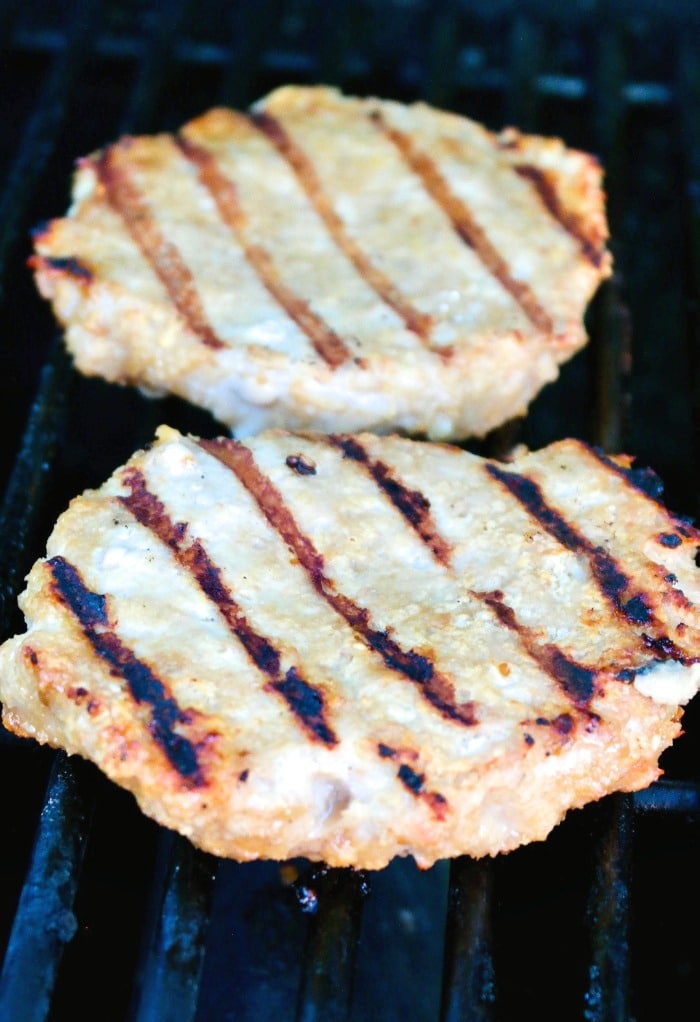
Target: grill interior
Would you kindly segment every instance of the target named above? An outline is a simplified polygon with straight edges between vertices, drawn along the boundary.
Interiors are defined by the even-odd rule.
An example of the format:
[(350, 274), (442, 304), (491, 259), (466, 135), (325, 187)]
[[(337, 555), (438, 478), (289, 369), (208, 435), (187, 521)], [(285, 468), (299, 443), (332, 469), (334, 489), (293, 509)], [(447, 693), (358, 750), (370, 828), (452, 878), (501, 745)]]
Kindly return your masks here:
[[(615, 271), (589, 308), (590, 344), (506, 434), (536, 447), (566, 435), (634, 454), (662, 477), (667, 505), (683, 515), (698, 516), (700, 223), (700, 12), (693, 0), (667, 5), (655, 2), (446, 2), (369, 0), (339, 6), (314, 0), (238, 2), (24, 3), (0, 2), (0, 398), (5, 412), (0, 470), (5, 495), (1, 513), (0, 584), (2, 638), (21, 629), (15, 597), (55, 518), (72, 495), (101, 482), (164, 422), (208, 436), (222, 431), (213, 420), (174, 399), (152, 402), (128, 390), (76, 377), (65, 355), (50, 311), (37, 295), (26, 265), (31, 227), (67, 208), (73, 159), (126, 132), (170, 130), (216, 103), (246, 104), (283, 82), (331, 82), (353, 92), (442, 104), (498, 128), (510, 122), (597, 153), (605, 165)], [(698, 951), (682, 925), (699, 914), (700, 720), (694, 703), (685, 713), (686, 734), (664, 755), (665, 779), (635, 796), (615, 796), (570, 815), (546, 842), (494, 860), (444, 862), (423, 873), (407, 860), (374, 874), (314, 868), (303, 862), (239, 864), (213, 860), (142, 816), (132, 801), (88, 764), (0, 733), (0, 777), (5, 821), (0, 850), (0, 1017), (9, 1021), (66, 1020), (97, 1006), (102, 1020), (377, 1020), (581, 1019), (590, 1022), (684, 1017), (697, 985)]]

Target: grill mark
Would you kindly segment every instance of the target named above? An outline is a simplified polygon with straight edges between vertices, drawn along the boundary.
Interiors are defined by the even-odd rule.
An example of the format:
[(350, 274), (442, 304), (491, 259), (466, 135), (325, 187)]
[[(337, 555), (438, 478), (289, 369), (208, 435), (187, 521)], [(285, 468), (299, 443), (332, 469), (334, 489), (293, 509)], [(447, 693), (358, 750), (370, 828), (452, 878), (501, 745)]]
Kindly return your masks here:
[(115, 146), (109, 146), (91, 163), (105, 192), (108, 203), (121, 218), (142, 254), (162, 283), (175, 308), (190, 330), (209, 348), (217, 350), (225, 347), (223, 341), (217, 336), (207, 318), (193, 277), (177, 248), (163, 234), (145, 198), (131, 177), (123, 159), (117, 159)]
[(425, 773), (419, 773), (405, 761), (401, 762), (402, 757), (406, 757), (415, 760), (417, 755), (414, 750), (406, 749), (396, 749), (383, 743), (379, 743), (376, 750), (380, 758), (389, 758), (400, 761), (396, 776), (405, 788), (415, 797), (425, 802), (436, 819), (440, 821), (444, 820), (450, 805), (442, 794), (425, 788)]
[(203, 787), (205, 780), (198, 762), (196, 746), (185, 737), (174, 730), (177, 725), (191, 723), (191, 714), (181, 709), (165, 685), (154, 673), (149, 666), (138, 659), (113, 630), (109, 620), (105, 596), (94, 592), (87, 588), (77, 568), (63, 557), (57, 556), (47, 562), (53, 578), (53, 588), (57, 597), (77, 619), (95, 654), (108, 664), (111, 670), (124, 678), (135, 701), (149, 706), (152, 711), (148, 729), (154, 740), (183, 779), (195, 787)]
[(313, 162), (295, 142), (277, 118), (266, 112), (257, 112), (250, 115), (249, 121), (264, 134), (286, 161), (326, 227), (334, 243), (352, 263), (363, 278), (383, 302), (393, 309), (409, 330), (416, 334), (424, 344), (428, 345), (433, 322), (430, 316), (423, 313), (411, 304), (391, 280), (375, 266), (367, 255), (348, 232), (321, 183)]
[(434, 161), (427, 154), (416, 147), (410, 135), (388, 124), (377, 109), (370, 115), (372, 119), (396, 147), (406, 163), (420, 179), (427, 192), (446, 214), (459, 237), (472, 249), (485, 267), (515, 300), (532, 323), (540, 330), (549, 334), (554, 333), (554, 325), (550, 316), (527, 283), (512, 276), (507, 262), (475, 219), (466, 203), (453, 192)]
[(92, 270), (84, 263), (75, 257), (56, 257), (38, 256), (36, 257), (30, 257), (29, 262), (30, 267), (36, 268), (43, 265), (48, 269), (60, 272), (77, 280), (91, 283), (94, 278)]
[[(573, 552), (582, 554), (587, 558), (592, 574), (602, 593), (616, 611), (634, 625), (644, 625), (660, 634), (655, 641), (659, 659), (673, 659), (688, 664), (696, 661), (685, 655), (665, 633), (662, 624), (653, 612), (653, 595), (647, 592), (633, 589), (633, 581), (622, 569), (616, 560), (601, 547), (596, 547), (547, 503), (538, 484), (527, 476), (505, 471), (492, 462), (484, 465), (488, 474), (502, 485), (540, 525), (562, 545)], [(642, 642), (649, 637), (643, 636)]]
[(596, 268), (600, 268), (605, 254), (605, 246), (602, 238), (598, 235), (586, 230), (586, 220), (570, 209), (566, 208), (559, 198), (555, 184), (556, 178), (554, 174), (531, 164), (516, 164), (512, 166), (516, 173), (531, 184), (544, 206), (564, 229), (576, 240), (584, 257)]
[(504, 594), (499, 589), (488, 592), (470, 591), (472, 595), (490, 608), (502, 625), (517, 634), (524, 649), (540, 668), (552, 678), (577, 708), (586, 710), (595, 692), (596, 671), (571, 659), (558, 647), (552, 643), (538, 643), (531, 629), (519, 622), (512, 608), (504, 602)]
[(342, 593), (337, 592), (332, 581), (326, 576), (324, 560), (307, 536), (301, 532), (278, 490), (256, 465), (251, 451), (241, 443), (229, 438), (219, 438), (214, 440), (200, 439), (199, 445), (231, 470), (254, 499), (270, 525), (280, 536), (296, 556), (317, 592), (350, 626), (368, 647), (380, 655), (387, 666), (415, 684), (423, 697), (447, 719), (469, 726), (476, 724), (475, 710), (473, 702), (457, 704), (452, 682), (438, 671), (428, 657), (411, 650), (406, 651), (390, 636), (389, 629), (381, 631), (371, 627), (369, 611)]
[(246, 258), (263, 285), (273, 298), (305, 334), (321, 358), (332, 368), (336, 368), (351, 358), (351, 353), (343, 340), (309, 306), (309, 302), (301, 298), (283, 283), (270, 252), (263, 246), (252, 242), (249, 237), (247, 218), (239, 203), (236, 186), (221, 170), (214, 156), (207, 150), (180, 135), (175, 140), (182, 153), (197, 169), (199, 180), (212, 197), (222, 220), (235, 236), (243, 251)]
[(592, 456), (608, 470), (614, 473), (628, 485), (650, 499), (656, 504), (660, 504), (663, 493), (663, 482), (651, 467), (641, 467), (625, 466), (605, 455), (601, 449), (584, 445), (586, 452)]
[(172, 522), (159, 499), (147, 489), (143, 475), (133, 468), (123, 473), (122, 479), (131, 492), (118, 498), (133, 516), (168, 547), (182, 567), (190, 573), (202, 591), (217, 608), (231, 631), (239, 640), (253, 662), (270, 679), (265, 688), (282, 696), (295, 718), (310, 737), (330, 747), (339, 741), (328, 723), (323, 693), (303, 679), (294, 666), (282, 673), (279, 652), (269, 640), (254, 630), (221, 578), (221, 570), (211, 561), (200, 541), (188, 539), (188, 528), (186, 524)]
[(371, 459), (366, 450), (356, 438), (345, 435), (331, 435), (328, 440), (343, 452), (344, 457), (351, 459), (362, 466), (374, 480), (430, 550), (437, 561), (444, 565), (449, 565), (451, 554), (451, 547), (439, 533), (430, 512), (430, 502), (420, 491), (407, 488), (393, 476), (390, 469), (383, 461)]

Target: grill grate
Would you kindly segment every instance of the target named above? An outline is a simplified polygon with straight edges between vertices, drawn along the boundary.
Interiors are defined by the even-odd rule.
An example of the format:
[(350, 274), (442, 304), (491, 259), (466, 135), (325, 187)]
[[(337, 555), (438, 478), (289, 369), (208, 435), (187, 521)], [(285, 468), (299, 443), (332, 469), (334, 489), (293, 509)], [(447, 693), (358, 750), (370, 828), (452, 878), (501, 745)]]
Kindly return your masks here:
[[(591, 344), (536, 401), (526, 422), (503, 431), (494, 444), (520, 439), (536, 447), (565, 434), (634, 453), (664, 478), (668, 503), (681, 514), (698, 515), (697, 469), (700, 446), (700, 125), (700, 13), (694, 3), (580, 1), (556, 6), (542, 2), (434, 3), (418, 0), (368, 0), (340, 7), (310, 0), (244, 2), (19, 3), (7, 0), (0, 5), (0, 303), (4, 343), (0, 400), (10, 413), (0, 463), (5, 496), (0, 516), (0, 621), (3, 637), (21, 627), (14, 602), (24, 574), (41, 550), (50, 525), (71, 495), (102, 480), (164, 421), (197, 432), (212, 432), (211, 420), (173, 399), (155, 402), (74, 375), (48, 311), (33, 289), (26, 266), (30, 227), (66, 208), (73, 159), (121, 133), (173, 128), (217, 102), (244, 104), (285, 81), (331, 81), (351, 90), (447, 104), (497, 128), (510, 122), (597, 152), (606, 166), (616, 276), (602, 288), (590, 311)], [(700, 910), (696, 863), (700, 830), (698, 709), (686, 713), (686, 736), (665, 756), (666, 778), (643, 793), (609, 798), (567, 818), (547, 842), (492, 861), (455, 860), (422, 873), (406, 860), (370, 876), (293, 864), (217, 862), (146, 819), (92, 767), (0, 733), (0, 770), (6, 831), (0, 846), (1, 1019), (61, 1022), (98, 1003), (103, 1020), (218, 1022), (259, 1019), (446, 1022), (523, 1018), (624, 1022), (681, 1016), (692, 997), (699, 959), (681, 924)]]

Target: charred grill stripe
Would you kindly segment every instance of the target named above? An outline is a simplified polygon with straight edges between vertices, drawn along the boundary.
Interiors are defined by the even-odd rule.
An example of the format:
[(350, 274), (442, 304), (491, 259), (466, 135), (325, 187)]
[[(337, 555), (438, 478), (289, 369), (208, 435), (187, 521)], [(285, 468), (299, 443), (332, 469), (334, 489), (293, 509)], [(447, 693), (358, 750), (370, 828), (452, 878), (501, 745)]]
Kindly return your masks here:
[(554, 174), (531, 164), (516, 164), (513, 169), (521, 177), (530, 182), (544, 206), (564, 229), (577, 241), (584, 257), (596, 268), (600, 268), (605, 252), (604, 239), (587, 228), (586, 220), (573, 211), (566, 208), (559, 198), (556, 190)]
[(42, 264), (49, 269), (60, 272), (77, 280), (81, 280), (90, 283), (93, 279), (93, 271), (76, 257), (56, 257), (36, 256), (30, 257), (29, 265), (33, 267)]
[(600, 464), (623, 480), (626, 484), (644, 495), (658, 505), (663, 495), (663, 482), (651, 467), (642, 467), (624, 466), (604, 454), (602, 450), (584, 445), (587, 453), (594, 457)]
[(407, 764), (400, 764), (398, 771), (399, 778), (408, 790), (415, 794), (419, 794), (422, 792), (425, 780), (425, 774), (419, 774), (415, 771)]
[(282, 674), (279, 652), (269, 640), (254, 630), (221, 578), (221, 571), (211, 560), (200, 542), (188, 538), (188, 529), (185, 524), (173, 522), (157, 497), (147, 489), (144, 478), (139, 471), (132, 469), (124, 473), (123, 480), (132, 492), (118, 499), (143, 526), (147, 528), (170, 549), (181, 566), (190, 573), (202, 591), (218, 609), (232, 633), (237, 637), (253, 662), (270, 679), (267, 687), (281, 695), (296, 718), (310, 737), (328, 746), (337, 744), (338, 739), (329, 725), (323, 694), (303, 679), (294, 667)]
[(215, 333), (206, 316), (195, 282), (178, 249), (163, 235), (145, 198), (129, 174), (125, 159), (117, 159), (115, 146), (107, 147), (92, 163), (110, 206), (122, 219), (128, 231), (166, 290), (176, 310), (193, 333), (209, 348), (218, 349), (225, 347), (224, 343)]
[[(589, 541), (565, 520), (556, 509), (547, 504), (538, 484), (527, 476), (504, 470), (493, 462), (486, 462), (485, 467), (486, 472), (509, 492), (527, 512), (539, 522), (545, 530), (570, 551), (585, 553), (589, 558), (598, 552)], [(629, 581), (610, 558), (607, 573), (614, 597), (618, 597), (624, 590)]]
[[(436, 819), (443, 821), (449, 808), (449, 804), (444, 796), (438, 792), (432, 791), (425, 788), (425, 774), (416, 772), (407, 762), (400, 762), (396, 776), (402, 784), (411, 794), (425, 802)], [(389, 758), (399, 761), (402, 755), (408, 755), (412, 758), (417, 758), (417, 754), (413, 750), (397, 749), (380, 742), (377, 746), (377, 752), (380, 758)]]
[(451, 553), (451, 547), (438, 532), (430, 512), (430, 502), (420, 491), (407, 488), (394, 477), (389, 467), (381, 461), (372, 459), (362, 445), (356, 438), (345, 435), (333, 435), (328, 438), (332, 444), (342, 451), (344, 456), (360, 464), (369, 474), (431, 551), (438, 562), (445, 565), (449, 564)]
[(648, 598), (644, 593), (636, 593), (626, 600), (632, 581), (623, 571), (615, 559), (601, 547), (596, 547), (582, 534), (567, 522), (559, 512), (547, 503), (538, 484), (527, 476), (503, 470), (494, 463), (487, 463), (485, 467), (489, 475), (503, 486), (539, 524), (563, 546), (575, 553), (581, 553), (588, 559), (593, 575), (606, 598), (629, 619), (637, 623), (646, 623), (652, 618), (647, 602)]
[(336, 591), (332, 581), (326, 576), (324, 561), (308, 537), (301, 532), (278, 490), (257, 466), (249, 448), (233, 439), (219, 438), (215, 440), (199, 440), (200, 446), (230, 469), (255, 500), (265, 518), (296, 556), (317, 591), (336, 613), (342, 617), (369, 648), (379, 653), (388, 667), (414, 683), (424, 698), (446, 718), (470, 726), (476, 723), (474, 703), (457, 704), (452, 681), (438, 672), (429, 658), (412, 650), (405, 651), (389, 634), (389, 629), (380, 631), (371, 627), (368, 611), (343, 594)]
[(54, 591), (58, 598), (77, 619), (95, 654), (107, 663), (110, 669), (124, 678), (135, 701), (150, 706), (151, 718), (148, 727), (152, 737), (181, 776), (195, 787), (203, 786), (205, 781), (197, 760), (196, 746), (175, 730), (177, 725), (190, 723), (190, 715), (181, 709), (165, 685), (153, 672), (149, 666), (138, 659), (113, 630), (110, 624), (105, 597), (88, 589), (77, 568), (63, 557), (57, 556), (47, 562), (52, 575)]
[(251, 114), (250, 122), (264, 134), (287, 162), (316, 211), (324, 223), (334, 243), (353, 264), (358, 272), (383, 302), (393, 309), (409, 330), (418, 335), (422, 342), (428, 344), (433, 319), (412, 305), (389, 278), (373, 264), (371, 260), (349, 233), (325, 191), (312, 161), (295, 142), (279, 121), (266, 111)]
[(394, 144), (406, 163), (421, 180), (426, 191), (447, 215), (459, 237), (472, 249), (485, 267), (515, 300), (535, 327), (546, 333), (554, 333), (554, 324), (549, 314), (539, 301), (527, 283), (513, 277), (506, 261), (477, 222), (466, 204), (451, 189), (435, 163), (427, 154), (416, 147), (410, 135), (388, 124), (377, 109), (370, 117)]
[(183, 154), (197, 169), (199, 180), (212, 197), (222, 220), (234, 234), (243, 251), (246, 258), (263, 285), (278, 304), (306, 335), (321, 358), (332, 368), (340, 366), (350, 358), (351, 352), (341, 338), (317, 315), (311, 310), (307, 301), (301, 298), (283, 283), (270, 253), (263, 246), (251, 242), (248, 231), (247, 218), (240, 205), (235, 184), (221, 171), (213, 154), (184, 137), (180, 137), (175, 140)]
[(524, 649), (543, 671), (552, 677), (557, 684), (578, 709), (585, 709), (595, 693), (595, 685), (596, 671), (573, 660), (554, 644), (550, 643), (540, 644), (528, 627), (519, 622), (512, 608), (504, 602), (504, 594), (498, 590), (488, 592), (470, 592), (473, 596), (489, 607), (502, 625), (517, 634)]
[(546, 531), (571, 552), (583, 554), (587, 558), (593, 576), (605, 599), (632, 624), (645, 626), (657, 633), (656, 642), (660, 658), (691, 662), (665, 633), (661, 623), (653, 612), (653, 596), (643, 590), (634, 590), (632, 579), (624, 572), (616, 560), (601, 547), (596, 547), (582, 534), (567, 522), (559, 512), (547, 503), (538, 484), (527, 476), (503, 470), (494, 463), (484, 465), (489, 475), (500, 483)]

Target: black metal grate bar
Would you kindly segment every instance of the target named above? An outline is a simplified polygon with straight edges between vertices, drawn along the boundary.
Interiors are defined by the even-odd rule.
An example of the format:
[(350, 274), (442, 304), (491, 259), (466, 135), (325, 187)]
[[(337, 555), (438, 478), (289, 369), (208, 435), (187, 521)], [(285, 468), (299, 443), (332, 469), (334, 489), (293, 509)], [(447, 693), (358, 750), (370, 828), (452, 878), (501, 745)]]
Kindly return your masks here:
[(615, 796), (606, 801), (600, 813), (605, 817), (603, 832), (595, 843), (596, 861), (588, 908), (592, 952), (588, 973), (588, 979), (583, 1016), (586, 1022), (625, 1022), (630, 1017), (628, 1000), (630, 957), (628, 933), (629, 923), (632, 818), (627, 797)]
[(451, 863), (446, 922), (441, 1022), (461, 1022), (465, 1019), (475, 1022), (492, 1022), (496, 1017), (496, 995), (491, 926), (493, 907), (493, 865), (490, 860), (478, 861), (463, 857)]
[(636, 812), (640, 814), (650, 811), (656, 813), (676, 813), (688, 816), (700, 816), (700, 785), (695, 781), (661, 780), (656, 782), (646, 789), (633, 793), (631, 799)]
[(61, 337), (55, 336), (48, 360), (42, 369), (38, 393), (30, 414), (19, 453), (5, 494), (0, 515), (0, 534), (4, 538), (0, 548), (0, 624), (3, 634), (8, 634), (16, 612), (16, 593), (25, 571), (39, 522), (56, 450), (66, 414), (72, 371)]
[(84, 776), (85, 766), (59, 753), (55, 757), (45, 802), (40, 817), (31, 865), (19, 901), (0, 979), (0, 1018), (9, 1022), (43, 1022), (47, 1017), (56, 976), (65, 945), (74, 937), (78, 924), (73, 911), (93, 801), (89, 780)]
[(216, 860), (199, 852), (186, 840), (166, 832), (161, 840), (160, 877), (153, 884), (156, 900), (152, 919), (150, 938), (141, 968), (133, 1013), (134, 1022), (191, 1022), (196, 1016), (199, 987), (214, 879), (216, 871)]
[(318, 871), (298, 889), (302, 903), (312, 915), (305, 952), (305, 958), (296, 1016), (297, 1022), (344, 1022), (350, 1017), (355, 961), (359, 939), (363, 900), (368, 892), (367, 880), (364, 874), (350, 870), (334, 869)]
[(2, 295), (3, 270), (11, 247), (15, 240), (21, 217), (40, 180), (68, 110), (67, 99), (88, 54), (90, 40), (94, 33), (100, 5), (96, 0), (76, 0), (70, 10), (68, 24), (72, 27), (67, 34), (65, 44), (53, 62), (32, 116), (28, 122), (17, 155), (11, 168), (0, 201), (0, 299)]
[(150, 36), (147, 40), (139, 66), (139, 72), (122, 119), (121, 132), (138, 132), (147, 130), (151, 127), (156, 104), (167, 82), (167, 73), (172, 61), (172, 50), (182, 22), (189, 7), (189, 0), (162, 1), (154, 13), (150, 30)]

